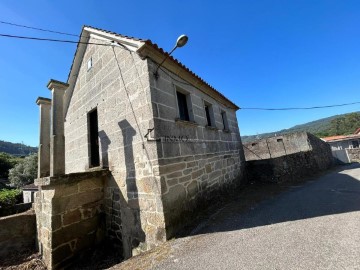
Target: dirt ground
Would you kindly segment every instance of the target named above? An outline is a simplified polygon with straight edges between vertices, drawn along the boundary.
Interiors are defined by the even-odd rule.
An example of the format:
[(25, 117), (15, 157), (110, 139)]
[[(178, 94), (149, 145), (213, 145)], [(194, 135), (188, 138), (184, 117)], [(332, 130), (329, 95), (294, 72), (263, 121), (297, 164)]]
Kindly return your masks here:
[(29, 251), (18, 254), (20, 253), (15, 252), (11, 254), (6, 258), (0, 262), (0, 270), (33, 270), (43, 270), (47, 269), (43, 263), (41, 259), (40, 254), (35, 253), (34, 255), (33, 251), (32, 251)]

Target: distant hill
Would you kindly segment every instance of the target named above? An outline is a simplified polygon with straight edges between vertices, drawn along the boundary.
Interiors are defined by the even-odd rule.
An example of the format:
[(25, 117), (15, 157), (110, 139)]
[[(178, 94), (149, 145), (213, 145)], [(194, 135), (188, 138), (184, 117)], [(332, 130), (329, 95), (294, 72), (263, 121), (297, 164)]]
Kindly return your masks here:
[(0, 140), (0, 152), (4, 152), (15, 156), (26, 156), (32, 153), (37, 153), (38, 149), (37, 147), (33, 147), (20, 143), (13, 143)]
[(261, 138), (266, 138), (278, 135), (296, 132), (303, 132), (301, 131), (309, 132), (319, 137), (323, 137), (337, 135), (347, 135), (353, 133), (356, 129), (360, 127), (360, 112), (356, 112), (352, 113), (332, 116), (303, 124), (292, 127), (288, 129), (284, 129), (279, 131), (254, 135), (246, 136), (242, 136), (242, 142), (244, 143), (254, 141)]

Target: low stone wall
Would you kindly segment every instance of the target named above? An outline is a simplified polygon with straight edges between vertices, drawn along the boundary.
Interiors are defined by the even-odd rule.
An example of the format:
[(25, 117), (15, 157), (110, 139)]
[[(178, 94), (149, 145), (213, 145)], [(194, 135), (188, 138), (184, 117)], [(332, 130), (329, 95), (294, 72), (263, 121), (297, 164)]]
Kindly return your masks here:
[(278, 183), (296, 181), (298, 181), (322, 171), (330, 168), (333, 164), (333, 159), (331, 154), (322, 156), (320, 154), (316, 154), (312, 151), (307, 151), (271, 159), (257, 160), (247, 161), (247, 176), (250, 181), (271, 182)]
[(58, 177), (46, 177), (35, 180), (35, 184), (41, 187), (35, 198), (35, 207), (37, 218), (37, 229), (39, 248), (45, 263), (49, 269), (56, 269), (67, 265), (71, 259), (86, 249), (92, 247), (104, 239), (105, 234), (103, 213), (102, 209), (104, 193), (104, 183), (108, 174), (108, 170), (101, 170), (91, 172), (70, 174)]
[(33, 210), (28, 211), (20, 214), (17, 214), (0, 218), (0, 260), (11, 253), (15, 252), (20, 253), (25, 250), (35, 250), (36, 226), (36, 219), (35, 214)]
[(17, 204), (9, 207), (1, 208), (0, 209), (0, 217), (17, 214), (20, 213), (24, 212), (32, 208), (32, 203), (20, 203), (22, 204)]
[(352, 149), (346, 149), (348, 155), (351, 162), (359, 162), (360, 160), (360, 148), (354, 148)]

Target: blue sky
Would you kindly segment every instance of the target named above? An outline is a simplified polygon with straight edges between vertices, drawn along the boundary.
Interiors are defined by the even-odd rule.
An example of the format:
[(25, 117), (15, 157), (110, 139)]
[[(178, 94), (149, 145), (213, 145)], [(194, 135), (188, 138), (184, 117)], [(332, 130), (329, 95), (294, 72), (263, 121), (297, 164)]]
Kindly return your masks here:
[[(70, 33), (79, 34), (83, 25), (89, 25), (140, 38), (148, 38), (166, 50), (171, 50), (178, 35), (186, 33), (189, 37), (189, 44), (173, 53), (176, 58), (241, 107), (302, 107), (348, 103), (360, 100), (360, 1), (302, 0), (285, 1), (273, 0), (243, 1), (200, 1), (196, 0), (170, 1), (90, 1), (25, 1), (1, 0), (0, 5), (0, 21), (5, 21)], [(21, 40), (0, 37), (0, 140), (25, 143), (34, 146), (38, 144), (39, 111), (35, 101), (38, 96), (50, 97), (50, 91), (45, 87), (50, 78), (66, 81), (76, 47), (74, 44), (68, 44)], [(350, 106), (318, 110), (298, 111), (263, 111), (241, 110), (237, 113), (241, 134), (248, 135), (279, 130), (328, 116), (360, 110), (360, 104)], [(7, 34), (66, 39), (73, 38), (0, 24), (0, 34)]]

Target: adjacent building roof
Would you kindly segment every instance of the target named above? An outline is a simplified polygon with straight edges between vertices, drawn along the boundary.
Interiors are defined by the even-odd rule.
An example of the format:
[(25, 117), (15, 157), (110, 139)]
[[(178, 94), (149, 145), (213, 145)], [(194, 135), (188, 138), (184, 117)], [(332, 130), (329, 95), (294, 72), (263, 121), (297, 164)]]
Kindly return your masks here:
[(323, 140), (327, 142), (331, 142), (347, 140), (354, 139), (358, 139), (360, 138), (360, 134), (356, 134), (352, 135), (342, 135), (332, 136), (321, 138)]

